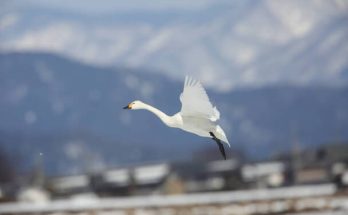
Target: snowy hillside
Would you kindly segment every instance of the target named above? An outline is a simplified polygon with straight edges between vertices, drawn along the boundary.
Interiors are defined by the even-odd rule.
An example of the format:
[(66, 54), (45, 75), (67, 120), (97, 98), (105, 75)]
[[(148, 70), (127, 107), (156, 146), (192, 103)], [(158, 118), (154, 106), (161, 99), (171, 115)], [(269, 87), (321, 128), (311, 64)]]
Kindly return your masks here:
[(37, 0), (24, 2), (16, 1), (7, 2), (0, 12), (0, 50), (5, 51), (22, 50), (54, 52), (91, 64), (106, 65), (121, 65), (138, 68), (153, 68), (145, 71), (159, 71), (178, 80), (185, 74), (192, 74), (198, 77), (208, 85), (222, 91), (228, 91), (236, 87), (251, 87), (282, 83), (290, 83), (300, 85), (314, 85), (318, 84), (333, 85), (347, 83), (348, 77), (348, 26), (348, 2), (343, 0), (329, 1), (325, 0), (313, 1), (251, 1), (210, 0), (202, 1), (179, 1), (165, 1), (159, 4), (136, 1), (125, 2), (115, 1), (104, 4), (81, 1), (53, 1), (49, 3)]

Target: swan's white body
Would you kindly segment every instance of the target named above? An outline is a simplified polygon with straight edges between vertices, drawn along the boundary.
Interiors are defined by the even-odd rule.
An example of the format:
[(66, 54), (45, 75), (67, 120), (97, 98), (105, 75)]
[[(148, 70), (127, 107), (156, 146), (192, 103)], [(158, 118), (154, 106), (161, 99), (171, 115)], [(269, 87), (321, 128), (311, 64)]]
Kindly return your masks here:
[(160, 118), (163, 123), (170, 127), (179, 128), (188, 132), (204, 137), (212, 137), (210, 133), (211, 132), (220, 140), (230, 145), (223, 129), (217, 124), (217, 120), (220, 118), (220, 114), (216, 107), (213, 107), (205, 91), (200, 82), (191, 78), (186, 77), (183, 91), (180, 96), (180, 100), (182, 104), (181, 111), (177, 113), (172, 116), (169, 116), (164, 113), (156, 108), (144, 103), (140, 101), (134, 101), (124, 108), (129, 109), (144, 109), (149, 111), (153, 113)]

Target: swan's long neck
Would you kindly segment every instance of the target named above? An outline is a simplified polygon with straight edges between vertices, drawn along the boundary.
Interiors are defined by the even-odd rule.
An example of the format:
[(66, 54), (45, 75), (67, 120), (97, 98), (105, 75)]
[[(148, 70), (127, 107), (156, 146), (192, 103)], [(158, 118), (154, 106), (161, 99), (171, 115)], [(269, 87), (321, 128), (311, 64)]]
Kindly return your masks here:
[(143, 103), (143, 109), (145, 109), (153, 113), (158, 117), (160, 118), (162, 122), (166, 124), (168, 126), (172, 126), (171, 117), (167, 115), (158, 109), (150, 105)]

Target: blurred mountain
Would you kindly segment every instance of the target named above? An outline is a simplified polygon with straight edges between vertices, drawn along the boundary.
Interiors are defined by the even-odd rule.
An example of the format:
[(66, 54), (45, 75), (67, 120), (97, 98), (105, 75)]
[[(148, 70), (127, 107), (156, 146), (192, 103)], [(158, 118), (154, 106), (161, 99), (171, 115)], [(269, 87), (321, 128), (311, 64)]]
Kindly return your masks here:
[(73, 3), (67, 0), (46, 2), (38, 0), (24, 1), (5, 1), (0, 12), (0, 49), (8, 51), (18, 50), (45, 51), (57, 53), (92, 64), (105, 65), (123, 65), (140, 68), (155, 68), (147, 71), (165, 71), (166, 75), (180, 80), (184, 74), (192, 74), (200, 78), (209, 86), (221, 91), (226, 91), (240, 87), (266, 86), (270, 84), (285, 83), (310, 86), (321, 85), (341, 85), (347, 83), (348, 31), (348, 2), (340, 0), (309, 0), (271, 1), (267, 0), (255, 1), (251, 0), (241, 1), (220, 0), (192, 1), (173, 1), (165, 0), (160, 2), (124, 1), (109, 1), (103, 4), (92, 1), (77, 0)]
[[(169, 129), (150, 113), (145, 111), (130, 111), (121, 109), (131, 101), (139, 99), (155, 106), (169, 114), (175, 114), (180, 108), (179, 96), (181, 92), (183, 83), (174, 81), (163, 75), (125, 68), (98, 67), (80, 63), (55, 55), (43, 53), (9, 53), (0, 55), (0, 148), (4, 149), (18, 166), (27, 169), (38, 156), (43, 156), (49, 172), (72, 172), (102, 168), (106, 166), (135, 162), (191, 159), (192, 154), (205, 148), (212, 147), (211, 153), (219, 153), (213, 141), (190, 134), (177, 129)], [(297, 141), (304, 147), (325, 143), (332, 141), (347, 140), (348, 114), (348, 87), (334, 87), (320, 86), (312, 87), (275, 85), (270, 87), (240, 89), (225, 93), (207, 89), (212, 101), (218, 106), (222, 116), (221, 124), (225, 130), (232, 145), (229, 154), (234, 148), (243, 151), (252, 159), (264, 158), (276, 153), (291, 149), (293, 142)]]

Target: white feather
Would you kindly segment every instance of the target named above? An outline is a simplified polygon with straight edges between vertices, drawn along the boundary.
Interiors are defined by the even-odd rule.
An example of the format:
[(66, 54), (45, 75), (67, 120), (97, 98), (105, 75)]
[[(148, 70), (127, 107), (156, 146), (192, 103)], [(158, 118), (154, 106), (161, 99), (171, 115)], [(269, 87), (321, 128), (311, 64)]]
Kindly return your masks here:
[(189, 77), (186, 77), (183, 91), (180, 96), (180, 100), (182, 104), (181, 112), (182, 116), (196, 116), (203, 117), (209, 119), (213, 121), (218, 121), (220, 114), (216, 107), (213, 107), (205, 90), (199, 81), (193, 79)]

